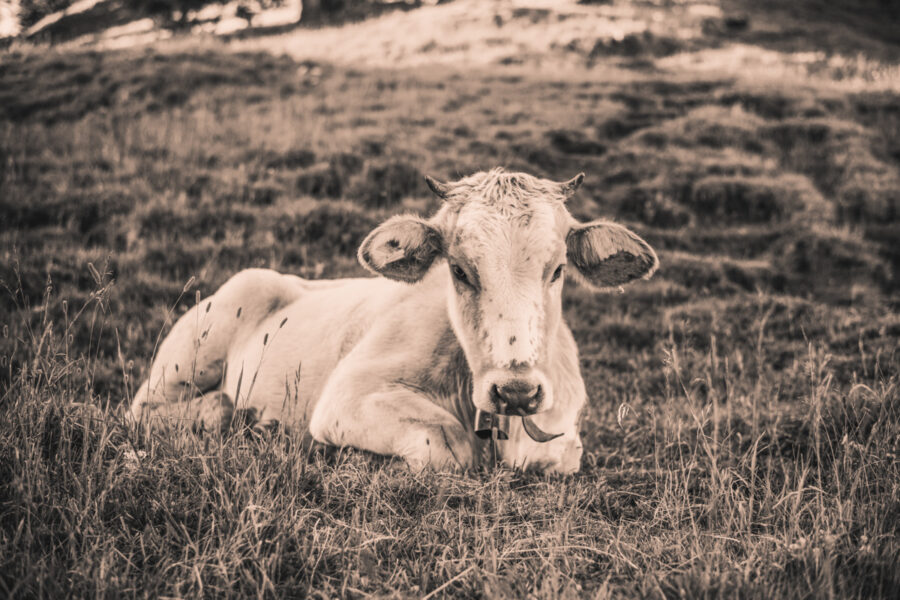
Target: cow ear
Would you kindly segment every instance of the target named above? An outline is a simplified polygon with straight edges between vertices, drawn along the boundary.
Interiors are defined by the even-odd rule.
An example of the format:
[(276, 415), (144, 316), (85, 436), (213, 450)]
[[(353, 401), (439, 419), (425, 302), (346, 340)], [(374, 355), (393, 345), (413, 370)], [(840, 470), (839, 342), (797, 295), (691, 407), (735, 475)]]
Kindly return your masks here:
[(587, 224), (578, 224), (571, 229), (566, 240), (568, 260), (587, 283), (596, 288), (607, 288), (619, 286), (640, 278), (649, 278), (660, 265), (656, 253), (644, 240), (626, 228), (616, 224), (602, 221), (595, 221)]
[(412, 283), (419, 281), (429, 269), (435, 258), (443, 254), (443, 238), (440, 232), (423, 219), (408, 215), (400, 215), (391, 218), (372, 231), (364, 240), (359, 248), (358, 259), (363, 266), (374, 273), (392, 279)]

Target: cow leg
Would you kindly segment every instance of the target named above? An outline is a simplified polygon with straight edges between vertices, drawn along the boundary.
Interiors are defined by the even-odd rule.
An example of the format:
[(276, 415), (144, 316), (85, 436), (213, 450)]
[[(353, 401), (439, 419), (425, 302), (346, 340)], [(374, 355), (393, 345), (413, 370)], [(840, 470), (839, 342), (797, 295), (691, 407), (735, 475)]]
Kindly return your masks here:
[(148, 413), (158, 416), (183, 414), (185, 418), (203, 414), (203, 397), (197, 405), (194, 398), (220, 388), (224, 377), (228, 352), (233, 343), (275, 311), (295, 300), (302, 291), (296, 279), (267, 270), (255, 269), (240, 272), (226, 282), (215, 294), (196, 305), (179, 318), (157, 351), (147, 379), (139, 388), (131, 404), (131, 417), (140, 422)]
[(392, 455), (404, 458), (413, 470), (421, 470), (427, 467), (438, 469), (462, 469), (472, 465), (474, 441), (455, 417), (422, 395), (403, 386), (390, 386), (383, 390), (370, 393), (353, 394), (351, 387), (365, 390), (365, 380), (360, 380), (358, 386), (329, 386), (317, 405), (310, 420), (310, 433), (316, 441), (338, 446), (350, 446), (384, 455)]
[(229, 428), (234, 412), (234, 405), (230, 398), (224, 392), (214, 391), (183, 402), (149, 402), (144, 404), (142, 408), (142, 422), (151, 427), (161, 426), (177, 429), (186, 429), (223, 432)]

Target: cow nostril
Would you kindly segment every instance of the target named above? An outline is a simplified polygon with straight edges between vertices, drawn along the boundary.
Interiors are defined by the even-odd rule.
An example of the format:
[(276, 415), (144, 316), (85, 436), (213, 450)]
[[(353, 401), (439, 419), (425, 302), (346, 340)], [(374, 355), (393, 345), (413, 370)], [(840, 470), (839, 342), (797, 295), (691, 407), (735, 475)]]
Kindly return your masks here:
[(506, 414), (507, 402), (505, 398), (502, 394), (499, 387), (495, 384), (491, 386), (490, 396), (491, 394), (491, 400), (496, 408), (499, 414)]
[(534, 391), (529, 398), (528, 396), (527, 403), (525, 406), (528, 412), (532, 413), (536, 412), (539, 405), (543, 397), (543, 392), (541, 386), (537, 385), (534, 390)]

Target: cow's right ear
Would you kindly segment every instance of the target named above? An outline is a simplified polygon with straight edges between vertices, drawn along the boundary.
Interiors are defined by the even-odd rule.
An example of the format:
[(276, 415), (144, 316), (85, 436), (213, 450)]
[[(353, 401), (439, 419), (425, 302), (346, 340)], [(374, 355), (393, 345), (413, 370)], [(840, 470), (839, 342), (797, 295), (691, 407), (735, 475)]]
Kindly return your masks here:
[(359, 248), (358, 259), (363, 266), (374, 273), (391, 279), (412, 283), (419, 281), (429, 269), (435, 258), (443, 254), (443, 237), (440, 232), (423, 219), (409, 215), (399, 215), (391, 218), (372, 231), (364, 240)]

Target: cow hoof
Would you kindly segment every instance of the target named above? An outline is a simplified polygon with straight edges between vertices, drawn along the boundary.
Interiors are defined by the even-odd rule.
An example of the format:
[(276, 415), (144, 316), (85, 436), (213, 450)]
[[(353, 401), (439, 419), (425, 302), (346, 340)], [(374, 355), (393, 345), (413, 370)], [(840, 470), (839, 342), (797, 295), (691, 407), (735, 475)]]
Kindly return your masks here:
[(206, 395), (197, 400), (199, 404), (196, 423), (203, 431), (218, 431), (223, 432), (227, 430), (231, 425), (234, 414), (234, 404), (228, 395), (222, 392), (218, 391)]
[(108, 420), (106, 413), (97, 405), (89, 403), (84, 403), (74, 402), (69, 404), (64, 408), (67, 416), (77, 419), (82, 422), (89, 423), (100, 423)]

